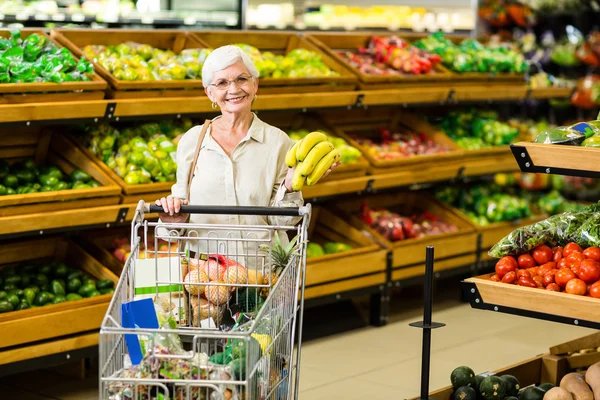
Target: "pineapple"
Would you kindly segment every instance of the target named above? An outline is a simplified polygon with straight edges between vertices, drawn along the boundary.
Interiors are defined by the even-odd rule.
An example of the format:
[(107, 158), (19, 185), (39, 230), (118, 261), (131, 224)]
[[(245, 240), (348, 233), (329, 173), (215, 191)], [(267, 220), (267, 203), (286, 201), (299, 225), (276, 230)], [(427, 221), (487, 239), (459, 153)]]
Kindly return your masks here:
[[(295, 236), (285, 248), (281, 243), (279, 235), (275, 234), (275, 244), (271, 249), (270, 256), (271, 272), (270, 277), (267, 273), (263, 279), (263, 284), (268, 285), (271, 279), (271, 287), (263, 287), (261, 290), (261, 296), (266, 299), (270, 292), (270, 288), (275, 285), (284, 268), (286, 267), (292, 255), (297, 254), (300, 244), (298, 241), (299, 235)], [(268, 253), (268, 246), (263, 245), (260, 247)]]

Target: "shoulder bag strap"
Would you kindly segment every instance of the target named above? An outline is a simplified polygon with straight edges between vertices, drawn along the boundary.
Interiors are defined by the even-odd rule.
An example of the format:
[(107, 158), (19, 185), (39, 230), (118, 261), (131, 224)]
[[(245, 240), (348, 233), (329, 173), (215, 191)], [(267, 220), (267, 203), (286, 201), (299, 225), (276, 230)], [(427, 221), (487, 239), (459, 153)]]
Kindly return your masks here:
[(187, 189), (188, 187), (188, 201), (191, 196), (191, 185), (198, 159), (199, 154), (205, 137), (209, 127), (212, 122), (211, 120), (206, 120), (202, 128), (197, 144), (194, 155), (193, 161), (189, 173)]

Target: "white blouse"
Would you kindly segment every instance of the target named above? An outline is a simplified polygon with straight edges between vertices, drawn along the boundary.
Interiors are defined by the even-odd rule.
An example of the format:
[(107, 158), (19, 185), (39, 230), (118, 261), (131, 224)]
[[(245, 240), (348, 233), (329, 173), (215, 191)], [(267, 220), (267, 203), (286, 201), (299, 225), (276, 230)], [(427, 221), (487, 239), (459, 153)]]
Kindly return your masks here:
[[(176, 157), (177, 167), (177, 181), (172, 187), (172, 196), (188, 200), (190, 205), (222, 205), (231, 206), (298, 207), (303, 205), (302, 192), (286, 192), (284, 181), (288, 168), (285, 164), (285, 155), (294, 143), (283, 131), (267, 124), (254, 115), (253, 121), (247, 134), (234, 149), (230, 158), (212, 137), (210, 126), (203, 141), (191, 185), (190, 194), (187, 193), (189, 172), (202, 126), (194, 127), (184, 134), (179, 143)], [(189, 250), (202, 253), (247, 254), (253, 257), (256, 253), (256, 245), (246, 241), (240, 248), (240, 242), (234, 239), (255, 237), (261, 239), (267, 238), (267, 232), (263, 230), (251, 232), (238, 229), (228, 230), (209, 229), (187, 232), (188, 236), (197, 236), (204, 239), (191, 241)], [(230, 225), (295, 225), (301, 219), (297, 217), (277, 217), (192, 214), (189, 222), (193, 224)], [(286, 235), (280, 232), (280, 238), (284, 244), (288, 242)]]

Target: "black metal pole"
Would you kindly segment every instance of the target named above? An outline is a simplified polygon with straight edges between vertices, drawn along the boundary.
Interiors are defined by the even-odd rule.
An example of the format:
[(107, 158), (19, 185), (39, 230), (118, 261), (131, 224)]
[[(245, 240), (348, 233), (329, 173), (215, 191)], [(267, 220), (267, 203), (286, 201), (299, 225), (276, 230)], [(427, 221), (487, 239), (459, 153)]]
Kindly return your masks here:
[(433, 282), (434, 250), (433, 246), (427, 246), (426, 253), (426, 262), (424, 300), (423, 333), (422, 356), (421, 389), (421, 393), (420, 398), (423, 400), (428, 399), (430, 374), (431, 346), (431, 333), (432, 311), (432, 299), (433, 295), (432, 290)]

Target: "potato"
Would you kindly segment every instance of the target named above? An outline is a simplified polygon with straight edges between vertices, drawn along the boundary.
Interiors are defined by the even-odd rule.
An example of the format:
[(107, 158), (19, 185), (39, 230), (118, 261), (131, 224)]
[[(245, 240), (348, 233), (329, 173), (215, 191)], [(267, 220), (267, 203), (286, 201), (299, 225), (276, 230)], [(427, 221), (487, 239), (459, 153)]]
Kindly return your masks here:
[(546, 393), (543, 398), (543, 400), (573, 400), (573, 397), (570, 392), (560, 387), (555, 387), (546, 392)]
[(585, 375), (585, 380), (592, 390), (594, 395), (594, 399), (600, 400), (600, 363), (597, 363), (589, 367)]
[(581, 374), (577, 373), (569, 373), (563, 377), (560, 383), (560, 387), (566, 390), (572, 394), (574, 400), (594, 400), (594, 396), (592, 392)]

